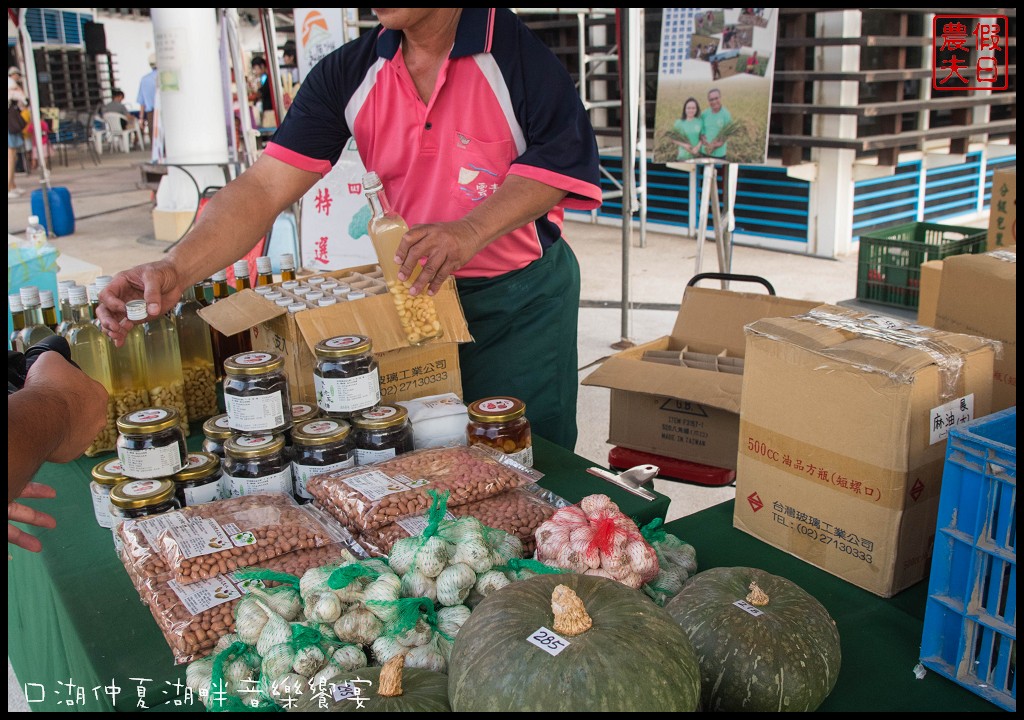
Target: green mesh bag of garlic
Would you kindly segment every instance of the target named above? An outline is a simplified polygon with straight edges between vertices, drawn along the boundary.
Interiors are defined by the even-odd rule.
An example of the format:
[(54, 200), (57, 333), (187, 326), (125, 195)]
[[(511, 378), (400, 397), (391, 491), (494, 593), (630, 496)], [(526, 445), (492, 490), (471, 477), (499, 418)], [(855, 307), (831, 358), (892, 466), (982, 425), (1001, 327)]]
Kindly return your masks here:
[(653, 599), (658, 605), (662, 606), (681, 591), (684, 584), (697, 570), (696, 550), (690, 544), (667, 532), (661, 526), (664, 522), (660, 519), (655, 519), (640, 529), (642, 536), (650, 544), (658, 558), (659, 572), (657, 576), (641, 587), (643, 592)]
[(658, 558), (633, 521), (606, 495), (596, 494), (584, 497), (578, 505), (561, 508), (536, 530), (536, 559), (544, 563), (583, 574), (607, 577), (636, 589), (658, 576)]
[(429, 597), (414, 598), (403, 598), (393, 601), (368, 601), (368, 606), (387, 611), (390, 618), (382, 635), (373, 642), (372, 651), (375, 663), (381, 665), (402, 654), (406, 668), (420, 668), (446, 674), (449, 659), (455, 638), (462, 626), (470, 618), (471, 610), (462, 604), (435, 609), (435, 603)]
[(401, 597), (426, 597), (445, 607), (463, 605), (473, 590), (484, 597), (509, 583), (503, 573), (493, 570), (495, 565), (503, 565), (513, 558), (522, 558), (522, 543), (517, 537), (498, 529), (485, 526), (477, 519), (469, 516), (446, 521), (448, 493), (430, 492), (432, 504), (426, 516), (427, 526), (418, 536), (401, 539), (395, 542), (388, 557), (388, 564), (401, 578)]

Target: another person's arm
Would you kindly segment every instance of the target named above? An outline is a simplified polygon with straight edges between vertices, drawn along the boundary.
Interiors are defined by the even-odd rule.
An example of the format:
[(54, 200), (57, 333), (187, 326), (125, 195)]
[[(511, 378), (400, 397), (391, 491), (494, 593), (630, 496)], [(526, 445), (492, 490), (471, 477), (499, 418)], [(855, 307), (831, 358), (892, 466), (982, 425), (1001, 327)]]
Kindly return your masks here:
[(415, 225), (406, 233), (398, 247), (396, 261), (401, 263), (400, 274), (401, 279), (409, 277), (420, 258), (426, 258), (426, 262), (418, 278), (410, 289), (410, 294), (415, 295), (427, 288), (430, 295), (439, 291), (445, 279), (468, 262), (471, 258), (493, 240), (544, 215), (565, 198), (567, 191), (518, 175), (509, 174), (497, 191), (461, 219), (453, 222)]
[(317, 173), (301, 170), (264, 154), (252, 167), (214, 194), (190, 232), (165, 258), (118, 273), (101, 294), (97, 313), (110, 337), (120, 346), (132, 325), (125, 317), (125, 303), (134, 299), (145, 299), (150, 318), (168, 310), (179, 300), (185, 287), (229, 265), (245, 254), (268, 231), (279, 214), (302, 196), (320, 177)]

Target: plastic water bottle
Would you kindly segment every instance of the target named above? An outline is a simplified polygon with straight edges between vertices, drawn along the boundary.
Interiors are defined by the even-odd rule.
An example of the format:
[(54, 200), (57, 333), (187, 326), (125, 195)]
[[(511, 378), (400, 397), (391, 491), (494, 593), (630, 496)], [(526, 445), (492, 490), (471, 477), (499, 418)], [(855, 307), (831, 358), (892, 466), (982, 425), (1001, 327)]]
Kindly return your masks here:
[(46, 242), (48, 238), (47, 230), (41, 224), (38, 215), (31, 215), (28, 219), (28, 224), (25, 231), (26, 238), (29, 243), (36, 244), (41, 244)]

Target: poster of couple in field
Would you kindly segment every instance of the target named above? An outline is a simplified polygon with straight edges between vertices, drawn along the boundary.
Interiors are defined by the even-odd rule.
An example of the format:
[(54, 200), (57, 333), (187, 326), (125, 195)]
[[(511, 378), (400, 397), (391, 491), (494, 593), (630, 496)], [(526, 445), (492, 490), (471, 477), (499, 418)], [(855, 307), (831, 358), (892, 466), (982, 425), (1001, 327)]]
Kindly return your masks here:
[(689, 162), (709, 162), (759, 164), (766, 161), (778, 18), (778, 8), (663, 8), (663, 19), (655, 123), (653, 160), (662, 163)]

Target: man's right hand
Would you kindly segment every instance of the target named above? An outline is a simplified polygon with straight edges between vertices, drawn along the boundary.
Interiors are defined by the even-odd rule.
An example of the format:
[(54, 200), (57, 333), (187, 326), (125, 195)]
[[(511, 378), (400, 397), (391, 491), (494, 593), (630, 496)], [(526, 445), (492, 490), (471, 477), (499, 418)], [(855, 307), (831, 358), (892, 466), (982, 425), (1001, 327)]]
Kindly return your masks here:
[(125, 306), (128, 301), (142, 299), (146, 300), (148, 317), (155, 317), (173, 308), (184, 292), (185, 282), (170, 259), (163, 259), (156, 262), (140, 265), (117, 274), (106, 288), (100, 293), (97, 314), (104, 329), (117, 346), (122, 346), (125, 337), (134, 324), (127, 319)]

